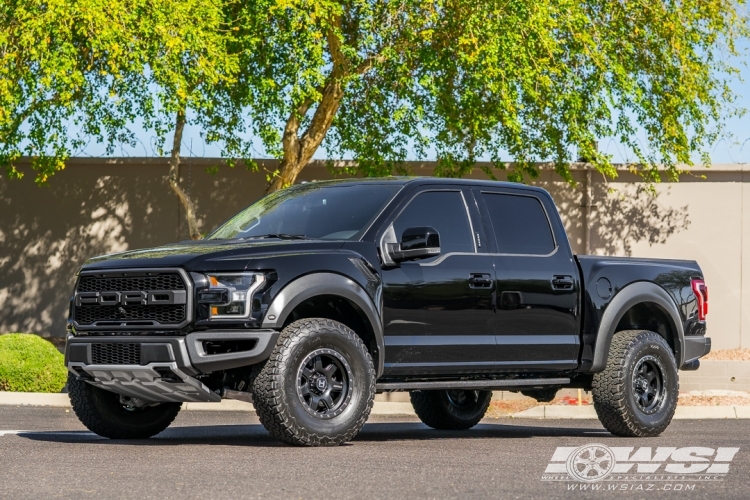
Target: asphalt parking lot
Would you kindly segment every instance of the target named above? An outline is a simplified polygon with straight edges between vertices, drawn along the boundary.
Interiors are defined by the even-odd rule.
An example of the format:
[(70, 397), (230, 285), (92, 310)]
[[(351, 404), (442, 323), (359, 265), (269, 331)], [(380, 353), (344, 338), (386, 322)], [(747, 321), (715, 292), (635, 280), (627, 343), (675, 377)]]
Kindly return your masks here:
[[(614, 438), (594, 420), (553, 420), (489, 419), (468, 432), (435, 432), (411, 417), (373, 417), (354, 441), (338, 448), (296, 448), (277, 443), (268, 436), (252, 413), (203, 411), (181, 412), (173, 426), (154, 439), (141, 441), (109, 441), (86, 431), (71, 412), (63, 408), (0, 407), (0, 497), (5, 498), (346, 498), (598, 498), (606, 497), (669, 498), (748, 498), (750, 482), (750, 420), (675, 420), (662, 437), (645, 439)], [(603, 481), (595, 492), (582, 482), (542, 480), (557, 447), (576, 447), (596, 442), (610, 447), (659, 448), (703, 447), (692, 456), (700, 463), (708, 448), (739, 447), (723, 477), (684, 474), (680, 480), (659, 481), (655, 475), (620, 481)]]

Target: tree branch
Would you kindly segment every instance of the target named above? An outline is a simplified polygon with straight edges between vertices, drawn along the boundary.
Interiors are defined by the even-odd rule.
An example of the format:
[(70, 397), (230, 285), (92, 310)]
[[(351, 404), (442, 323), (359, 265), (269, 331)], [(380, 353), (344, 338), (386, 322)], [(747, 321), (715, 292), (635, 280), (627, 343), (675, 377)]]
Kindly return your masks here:
[(5, 138), (10, 138), (14, 136), (26, 120), (38, 109), (44, 105), (53, 104), (59, 101), (59, 95), (55, 94), (52, 98), (41, 101), (34, 100), (25, 110), (18, 114), (16, 118), (7, 130), (9, 131), (1, 136), (3, 139), (0, 143), (7, 142)]

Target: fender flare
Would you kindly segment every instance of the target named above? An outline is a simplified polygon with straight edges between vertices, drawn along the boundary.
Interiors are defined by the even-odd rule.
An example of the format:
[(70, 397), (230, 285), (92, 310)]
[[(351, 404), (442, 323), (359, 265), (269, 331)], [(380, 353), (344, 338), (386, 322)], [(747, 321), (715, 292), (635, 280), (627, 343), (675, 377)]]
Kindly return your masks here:
[[(303, 276), (292, 281), (283, 288), (274, 298), (263, 319), (262, 328), (281, 329), (290, 314), (296, 306), (308, 299), (321, 295), (334, 295), (342, 297), (355, 304), (364, 313), (373, 329), (378, 352), (378, 364), (375, 368), (377, 377), (382, 376), (384, 365), (384, 344), (383, 329), (378, 310), (372, 300), (363, 288), (355, 281), (342, 275), (331, 273), (314, 273)], [(268, 318), (272, 316), (276, 317), (272, 320)]]
[(684, 332), (683, 323), (676, 305), (671, 296), (662, 287), (650, 282), (637, 282), (623, 288), (613, 299), (607, 307), (600, 323), (595, 344), (593, 363), (589, 371), (593, 373), (603, 371), (607, 363), (610, 346), (618, 323), (630, 308), (640, 303), (646, 302), (654, 304), (665, 314), (669, 322), (674, 337), (675, 349), (675, 356), (678, 369), (684, 364)]

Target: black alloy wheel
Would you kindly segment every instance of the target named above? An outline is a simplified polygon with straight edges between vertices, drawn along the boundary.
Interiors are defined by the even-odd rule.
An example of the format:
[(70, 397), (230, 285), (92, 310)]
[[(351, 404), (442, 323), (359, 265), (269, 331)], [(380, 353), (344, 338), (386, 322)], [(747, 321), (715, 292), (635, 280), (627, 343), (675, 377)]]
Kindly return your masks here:
[(297, 377), (297, 394), (305, 409), (313, 416), (323, 419), (329, 419), (340, 415), (350, 403), (352, 395), (352, 370), (345, 358), (340, 353), (331, 349), (321, 348), (313, 351), (304, 358), (298, 370)]
[(446, 397), (451, 404), (458, 408), (465, 409), (475, 405), (479, 399), (479, 391), (475, 390), (446, 390)]
[(449, 390), (436, 390), (410, 391), (411, 402), (415, 412), (422, 422), (435, 429), (444, 430), (466, 430), (476, 425), (484, 416), (490, 404), (492, 396), (492, 391), (472, 390), (453, 389)]
[(665, 338), (655, 332), (640, 330), (617, 331), (612, 340), (605, 369), (594, 374), (592, 388), (594, 407), (601, 423), (614, 435), (626, 437), (651, 437), (660, 435), (667, 427), (673, 418), (676, 409), (679, 384), (677, 365), (672, 348)]
[(654, 355), (646, 355), (637, 362), (632, 374), (633, 394), (637, 407), (645, 414), (653, 414), (659, 409), (665, 398), (664, 369), (660, 361)]

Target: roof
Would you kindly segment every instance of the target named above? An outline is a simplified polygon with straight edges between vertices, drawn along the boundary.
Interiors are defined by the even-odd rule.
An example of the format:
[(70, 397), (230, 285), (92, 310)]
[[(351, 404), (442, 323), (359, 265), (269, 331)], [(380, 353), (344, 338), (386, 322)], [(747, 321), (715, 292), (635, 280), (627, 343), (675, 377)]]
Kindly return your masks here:
[(544, 189), (523, 184), (485, 179), (468, 179), (444, 178), (425, 176), (390, 176), (387, 177), (353, 178), (316, 181), (311, 181), (316, 184), (339, 185), (348, 185), (369, 183), (380, 184), (413, 185), (455, 185), (514, 188), (546, 193)]

